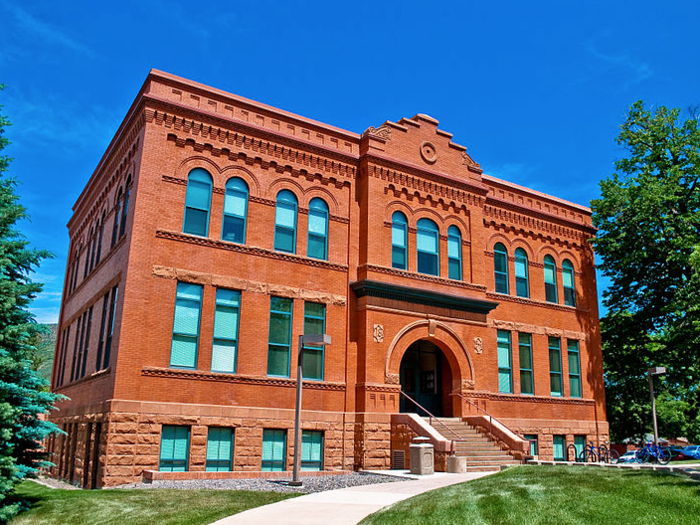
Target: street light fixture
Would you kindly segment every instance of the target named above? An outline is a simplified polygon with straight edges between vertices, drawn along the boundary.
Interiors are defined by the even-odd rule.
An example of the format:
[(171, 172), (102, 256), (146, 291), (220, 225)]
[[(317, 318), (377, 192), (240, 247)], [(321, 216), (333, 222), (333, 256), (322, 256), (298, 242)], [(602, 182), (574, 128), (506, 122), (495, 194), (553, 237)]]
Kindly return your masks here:
[(298, 357), (296, 399), (295, 414), (295, 434), (293, 477), (291, 482), (289, 482), (289, 486), (302, 486), (299, 474), (300, 468), (302, 439), (301, 424), (302, 389), (303, 363), (303, 349), (305, 345), (319, 345), (323, 346), (331, 344), (331, 336), (324, 334), (311, 334), (307, 335), (300, 335), (298, 345)]
[(653, 375), (660, 375), (666, 373), (666, 367), (653, 367), (648, 369), (649, 382), (650, 392), (652, 407), (653, 416), (654, 434), (654, 443), (658, 448), (658, 432), (656, 412), (654, 391), (653, 384)]

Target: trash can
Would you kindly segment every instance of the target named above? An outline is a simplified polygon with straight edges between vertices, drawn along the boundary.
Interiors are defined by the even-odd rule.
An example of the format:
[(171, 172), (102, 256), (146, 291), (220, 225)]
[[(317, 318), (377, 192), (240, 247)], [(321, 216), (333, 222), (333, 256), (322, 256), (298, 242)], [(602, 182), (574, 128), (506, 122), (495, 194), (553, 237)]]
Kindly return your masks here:
[(429, 442), (429, 438), (423, 437), (417, 437), (413, 439), (413, 443), (409, 446), (410, 452), (410, 470), (411, 474), (422, 475), (430, 475), (434, 473), (434, 446)]

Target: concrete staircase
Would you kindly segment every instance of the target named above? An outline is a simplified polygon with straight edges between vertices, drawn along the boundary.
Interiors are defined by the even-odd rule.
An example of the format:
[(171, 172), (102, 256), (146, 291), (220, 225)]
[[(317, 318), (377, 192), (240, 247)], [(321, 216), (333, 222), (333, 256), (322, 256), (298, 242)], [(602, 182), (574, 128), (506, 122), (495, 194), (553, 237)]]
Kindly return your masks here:
[[(467, 472), (498, 470), (501, 466), (516, 465), (522, 463), (500, 448), (496, 443), (474, 428), (458, 418), (437, 418), (440, 423), (436, 423), (434, 418), (431, 426), (447, 440), (460, 439), (460, 441), (455, 441), (455, 455), (466, 457)], [(431, 418), (424, 418), (429, 424)]]

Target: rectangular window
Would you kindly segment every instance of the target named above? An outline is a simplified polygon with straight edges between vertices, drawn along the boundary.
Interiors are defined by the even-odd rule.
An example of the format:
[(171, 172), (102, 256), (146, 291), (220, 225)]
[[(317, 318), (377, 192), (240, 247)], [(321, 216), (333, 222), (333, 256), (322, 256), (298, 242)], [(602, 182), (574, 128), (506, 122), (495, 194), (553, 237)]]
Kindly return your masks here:
[(504, 393), (512, 393), (512, 371), (511, 348), (511, 335), (509, 331), (502, 330), (498, 330), (497, 335), (498, 359), (499, 385), (499, 392)]
[(207, 441), (206, 466), (206, 471), (212, 472), (223, 471), (232, 471), (232, 464), (234, 440), (234, 433), (232, 428), (209, 427)]
[(271, 376), (276, 376), (289, 377), (290, 371), (291, 338), (292, 322), (292, 309), (293, 301), (287, 298), (271, 297), (269, 333), (268, 360), (267, 373)]
[(171, 350), (170, 367), (196, 369), (201, 307), (203, 289), (201, 285), (179, 282), (177, 286), (176, 302), (175, 307)]
[(111, 291), (110, 312), (108, 322), (107, 336), (105, 343), (105, 348), (102, 369), (106, 369), (109, 365), (110, 361), (112, 338), (113, 339), (115, 319), (115, 315), (118, 297), (118, 286), (115, 286)]
[(550, 380), (551, 396), (563, 396), (562, 368), (561, 365), (561, 356), (560, 339), (553, 337), (549, 337), (549, 351), (550, 373)]
[(516, 286), (516, 295), (519, 297), (529, 298), (528, 273), (528, 267), (527, 269), (528, 262), (527, 258), (523, 256), (519, 256), (519, 251), (523, 251), (520, 249), (516, 250), (514, 266), (515, 270)]
[(531, 334), (523, 333), (519, 333), (519, 354), (520, 376), (520, 384), (521, 394), (534, 394), (533, 372), (532, 357), (532, 338)]
[(239, 323), (240, 299), (241, 295), (239, 291), (217, 289), (213, 336), (211, 371), (234, 373), (236, 369), (237, 346)]
[[(305, 345), (303, 351), (303, 379), (323, 380), (324, 374), (324, 346), (320, 345)], [(326, 308), (324, 304), (306, 302), (304, 313), (304, 335), (308, 335), (323, 334), (325, 330), (325, 314)]]
[(572, 461), (576, 461), (581, 455), (585, 447), (586, 443), (586, 435), (574, 435), (574, 443), (576, 451), (576, 458), (570, 458), (572, 459), (566, 458)]
[(324, 439), (323, 432), (319, 431), (315, 431), (303, 430), (302, 435), (301, 464), (301, 470), (319, 471), (323, 470), (323, 449)]
[(407, 250), (406, 241), (406, 225), (395, 221), (392, 224), (392, 267), (400, 269), (406, 269), (406, 254)]
[(565, 461), (565, 435), (553, 435), (553, 457), (555, 461)]
[(526, 434), (522, 437), (530, 442), (530, 455), (535, 456), (539, 455), (538, 454), (538, 435), (534, 434)]
[(570, 397), (582, 397), (581, 383), (580, 362), (579, 342), (576, 340), (567, 340), (568, 352), (568, 360), (570, 389)]
[(80, 371), (79, 379), (80, 378), (84, 377), (86, 373), (87, 360), (89, 352), (90, 337), (91, 331), (93, 312), (93, 307), (91, 306), (88, 311), (87, 326), (85, 336), (84, 346), (82, 352)]
[(278, 429), (263, 429), (263, 436), (262, 464), (261, 471), (282, 471), (286, 470), (286, 449), (287, 431)]
[(437, 232), (427, 230), (417, 229), (417, 272), (432, 275), (439, 275), (438, 246), (438, 236)]
[(188, 470), (189, 443), (190, 437), (190, 427), (186, 426), (176, 426), (164, 425), (162, 428), (159, 470), (169, 472), (183, 472)]
[(105, 343), (105, 327), (106, 329), (109, 310), (109, 291), (103, 296), (102, 305), (102, 312), (99, 332), (97, 354), (95, 371), (98, 371), (102, 369), (103, 352)]

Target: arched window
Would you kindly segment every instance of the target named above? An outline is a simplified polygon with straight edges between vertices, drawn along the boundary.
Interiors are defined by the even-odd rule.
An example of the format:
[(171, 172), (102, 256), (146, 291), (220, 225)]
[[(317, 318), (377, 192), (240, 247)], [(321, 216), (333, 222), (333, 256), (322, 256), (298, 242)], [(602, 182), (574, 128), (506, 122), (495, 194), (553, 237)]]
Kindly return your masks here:
[(224, 214), (222, 228), (222, 240), (243, 244), (245, 243), (247, 212), (248, 200), (249, 192), (247, 184), (240, 178), (235, 177), (228, 180), (226, 184), (224, 207)]
[(98, 241), (96, 257), (96, 264), (99, 264), (100, 260), (101, 260), (102, 244), (104, 230), (104, 226), (106, 217), (106, 213), (107, 212), (103, 211), (101, 220), (99, 224), (99, 228)]
[(528, 263), (528, 259), (525, 250), (521, 248), (517, 248), (514, 253), (515, 259), (516, 296), (527, 298), (529, 297), (529, 286)]
[(119, 188), (117, 196), (115, 203), (114, 220), (112, 229), (111, 244), (111, 248), (115, 245), (117, 238), (119, 223), (121, 205), (122, 197), (122, 188)]
[(545, 292), (545, 297), (547, 302), (558, 303), (557, 295), (556, 266), (554, 259), (549, 255), (544, 256), (544, 270)]
[(501, 242), (494, 245), (494, 265), (495, 287), (496, 293), (509, 294), (508, 262), (508, 254), (505, 247)]
[(309, 205), (309, 210), (307, 248), (307, 256), (316, 259), (327, 260), (328, 225), (328, 206), (321, 198), (313, 198)]
[(212, 178), (208, 172), (201, 168), (194, 168), (189, 175), (186, 196), (183, 229), (184, 233), (202, 236), (207, 236), (212, 189), (213, 185)]
[(91, 228), (87, 241), (86, 257), (85, 261), (83, 274), (83, 278), (86, 278), (90, 268), (91, 251), (93, 250), (94, 245), (94, 241), (93, 234), (94, 230)]
[(461, 280), (462, 278), (462, 256), (461, 235), (459, 229), (453, 225), (448, 228), (448, 275), (450, 279)]
[(566, 258), (562, 263), (563, 282), (564, 294), (564, 303), (568, 306), (576, 306), (574, 271), (572, 263)]
[(439, 275), (439, 230), (437, 225), (430, 219), (423, 218), (418, 220), (417, 225), (417, 272), (432, 275)]
[(288, 190), (281, 190), (277, 196), (275, 226), (274, 249), (280, 251), (291, 253), (295, 253), (296, 243), (297, 207), (297, 200), (294, 194)]
[(392, 268), (403, 269), (403, 270), (407, 269), (407, 221), (405, 215), (397, 210), (392, 216)]
[(129, 176), (126, 182), (124, 204), (122, 211), (120, 228), (119, 237), (123, 236), (125, 232), (127, 215), (129, 206), (130, 193), (131, 185), (131, 176)]

